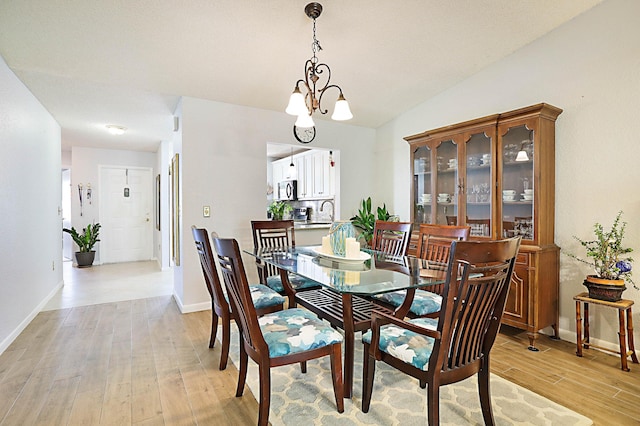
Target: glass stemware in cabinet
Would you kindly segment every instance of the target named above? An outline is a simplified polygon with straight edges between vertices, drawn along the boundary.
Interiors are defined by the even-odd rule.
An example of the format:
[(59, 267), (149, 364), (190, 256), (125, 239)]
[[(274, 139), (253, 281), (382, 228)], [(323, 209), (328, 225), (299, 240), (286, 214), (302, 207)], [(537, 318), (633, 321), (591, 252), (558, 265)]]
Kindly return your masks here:
[(502, 206), (503, 237), (520, 236), (524, 239), (532, 240), (534, 236), (534, 197), (532, 185), (534, 174), (534, 132), (525, 126), (525, 125), (511, 127), (503, 137), (505, 162), (502, 177)]

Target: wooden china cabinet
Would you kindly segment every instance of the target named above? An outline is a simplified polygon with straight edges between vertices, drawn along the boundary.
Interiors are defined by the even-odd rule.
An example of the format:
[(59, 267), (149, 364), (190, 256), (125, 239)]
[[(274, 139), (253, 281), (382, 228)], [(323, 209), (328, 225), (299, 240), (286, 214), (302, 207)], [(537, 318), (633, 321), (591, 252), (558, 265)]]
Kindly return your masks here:
[(543, 103), (512, 111), (492, 115), (435, 129), (405, 138), (411, 146), (412, 204), (412, 219), (416, 232), (420, 223), (449, 224), (466, 224), (471, 226), (471, 239), (496, 239), (520, 235), (522, 240), (502, 323), (527, 331), (530, 342), (529, 349), (536, 350), (535, 343), (541, 329), (551, 326), (558, 337), (559, 249), (554, 242), (555, 178), (555, 120), (563, 110)]

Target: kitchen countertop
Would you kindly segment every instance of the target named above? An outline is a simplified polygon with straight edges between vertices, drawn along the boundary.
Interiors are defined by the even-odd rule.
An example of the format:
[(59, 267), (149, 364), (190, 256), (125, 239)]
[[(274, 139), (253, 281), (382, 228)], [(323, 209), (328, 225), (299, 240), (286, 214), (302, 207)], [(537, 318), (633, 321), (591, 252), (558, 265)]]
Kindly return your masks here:
[(319, 229), (329, 229), (331, 225), (332, 222), (322, 222), (310, 221), (307, 221), (303, 222), (294, 222), (294, 229), (296, 230)]

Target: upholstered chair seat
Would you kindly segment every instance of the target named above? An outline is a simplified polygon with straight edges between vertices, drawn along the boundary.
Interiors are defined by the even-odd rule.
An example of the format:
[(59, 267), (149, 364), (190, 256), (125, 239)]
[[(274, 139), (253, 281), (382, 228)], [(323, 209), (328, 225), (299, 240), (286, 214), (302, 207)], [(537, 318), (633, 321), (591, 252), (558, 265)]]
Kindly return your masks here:
[[(410, 308), (410, 313), (414, 316), (424, 316), (436, 313), (440, 311), (442, 303), (442, 297), (441, 295), (424, 290), (416, 290), (413, 301)], [(396, 291), (372, 296), (378, 301), (397, 307), (403, 304), (407, 292), (403, 290)]]
[(342, 342), (343, 338), (341, 334), (323, 322), (315, 315), (309, 311), (297, 308), (293, 308), (262, 316), (257, 320), (269, 350), (269, 354), (271, 358), (302, 352)]
[[(289, 274), (288, 277), (290, 283), (293, 289), (297, 291), (299, 290), (311, 288), (311, 287), (316, 288), (319, 286), (316, 282), (294, 274)], [(280, 275), (274, 275), (266, 278), (266, 285), (273, 290), (281, 294), (285, 293), (284, 292), (284, 287)]]

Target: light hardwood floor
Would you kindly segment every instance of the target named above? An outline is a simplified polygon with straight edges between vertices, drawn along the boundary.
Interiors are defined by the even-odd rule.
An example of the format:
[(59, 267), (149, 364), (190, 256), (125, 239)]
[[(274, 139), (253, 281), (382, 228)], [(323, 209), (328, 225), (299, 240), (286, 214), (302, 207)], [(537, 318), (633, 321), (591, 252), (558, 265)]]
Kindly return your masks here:
[[(243, 398), (234, 398), (237, 371), (231, 362), (225, 371), (218, 371), (219, 344), (213, 349), (208, 348), (210, 311), (181, 314), (170, 295), (141, 298), (147, 290), (141, 289), (135, 299), (88, 305), (86, 297), (75, 307), (68, 297), (65, 308), (42, 311), (0, 358), (0, 425), (92, 425), (103, 424), (126, 425), (174, 425), (209, 424), (254, 425), (257, 418), (257, 403), (247, 387)], [(581, 358), (575, 357), (575, 344), (543, 338), (539, 342), (540, 352), (528, 352), (526, 334), (514, 329), (504, 327), (492, 352), (492, 371), (499, 375), (591, 418), (596, 425), (640, 424), (640, 365), (631, 364), (631, 373), (619, 370), (619, 358), (591, 349)], [(118, 274), (100, 266), (91, 271), (91, 277), (104, 276), (105, 284)], [(159, 278), (151, 271), (146, 280), (139, 275), (136, 280), (142, 287)], [(92, 281), (95, 293), (99, 293), (101, 286)], [(82, 285), (81, 280), (76, 280), (73, 285)]]

